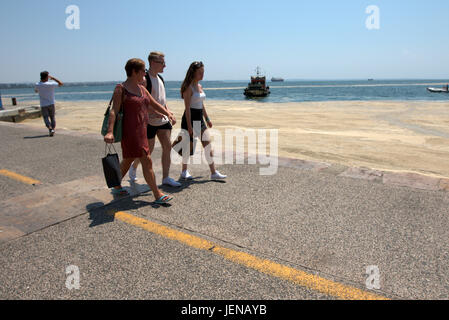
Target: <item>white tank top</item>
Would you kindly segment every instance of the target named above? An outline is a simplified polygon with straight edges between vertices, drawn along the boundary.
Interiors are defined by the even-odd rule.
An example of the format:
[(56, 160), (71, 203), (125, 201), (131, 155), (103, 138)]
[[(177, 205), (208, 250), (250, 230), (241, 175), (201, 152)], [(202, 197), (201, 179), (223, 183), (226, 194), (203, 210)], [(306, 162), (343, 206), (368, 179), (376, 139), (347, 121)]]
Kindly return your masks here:
[(206, 95), (204, 92), (202, 93), (199, 92), (194, 89), (192, 85), (191, 84), (192, 94), (191, 99), (190, 108), (197, 109), (203, 109), (203, 103), (206, 97)]

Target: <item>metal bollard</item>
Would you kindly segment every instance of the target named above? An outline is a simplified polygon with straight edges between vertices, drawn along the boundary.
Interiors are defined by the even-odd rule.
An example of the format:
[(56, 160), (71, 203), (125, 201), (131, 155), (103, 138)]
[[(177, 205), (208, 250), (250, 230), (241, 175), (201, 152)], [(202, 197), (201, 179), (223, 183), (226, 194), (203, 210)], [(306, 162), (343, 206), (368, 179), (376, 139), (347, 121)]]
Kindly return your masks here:
[(17, 105), (17, 102), (15, 97), (13, 97), (12, 100), (12, 105), (15, 106)]

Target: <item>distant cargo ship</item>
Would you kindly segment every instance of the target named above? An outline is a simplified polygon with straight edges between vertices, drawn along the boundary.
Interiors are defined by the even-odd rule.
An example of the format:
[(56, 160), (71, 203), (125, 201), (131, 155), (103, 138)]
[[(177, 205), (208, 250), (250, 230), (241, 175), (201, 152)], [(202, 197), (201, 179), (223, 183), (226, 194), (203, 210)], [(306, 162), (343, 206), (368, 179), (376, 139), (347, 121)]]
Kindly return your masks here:
[(272, 77), (271, 80), (271, 82), (282, 82), (285, 80), (282, 78)]

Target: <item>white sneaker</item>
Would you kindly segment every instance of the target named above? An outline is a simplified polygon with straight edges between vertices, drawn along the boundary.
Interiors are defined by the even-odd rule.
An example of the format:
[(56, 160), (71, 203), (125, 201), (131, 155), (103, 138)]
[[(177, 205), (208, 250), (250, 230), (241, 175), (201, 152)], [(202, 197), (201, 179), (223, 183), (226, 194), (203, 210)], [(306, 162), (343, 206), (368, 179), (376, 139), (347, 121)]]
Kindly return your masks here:
[(188, 171), (188, 170), (184, 171), (183, 171), (180, 176), (181, 180), (182, 179), (190, 180), (193, 179), (193, 178)]
[(129, 170), (129, 177), (132, 182), (134, 182), (138, 180), (136, 176), (137, 171), (132, 165)]
[(181, 183), (177, 182), (173, 179), (169, 177), (168, 177), (164, 179), (163, 178), (162, 184), (171, 186), (172, 187), (180, 187), (181, 185)]
[(219, 180), (227, 178), (227, 176), (226, 175), (222, 175), (217, 169), (214, 174), (211, 175), (211, 180)]

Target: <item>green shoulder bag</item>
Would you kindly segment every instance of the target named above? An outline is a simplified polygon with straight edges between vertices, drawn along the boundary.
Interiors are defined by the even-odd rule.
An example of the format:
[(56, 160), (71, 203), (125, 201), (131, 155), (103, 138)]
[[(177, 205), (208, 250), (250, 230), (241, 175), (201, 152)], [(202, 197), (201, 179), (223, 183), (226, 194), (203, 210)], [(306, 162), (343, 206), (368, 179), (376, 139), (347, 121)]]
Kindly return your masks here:
[[(123, 111), (124, 91), (125, 90), (122, 86), (122, 95), (121, 104), (119, 112), (116, 116), (116, 117), (113, 130), (114, 142), (116, 143), (121, 142), (122, 138), (122, 129), (123, 115), (124, 115)], [(107, 134), (108, 130), (109, 120), (110, 110), (112, 105), (113, 99), (113, 97), (112, 97), (107, 108), (105, 113), (101, 131), (101, 133), (104, 137)]]

